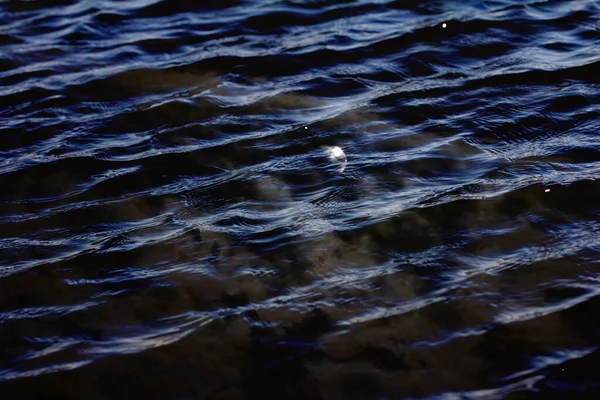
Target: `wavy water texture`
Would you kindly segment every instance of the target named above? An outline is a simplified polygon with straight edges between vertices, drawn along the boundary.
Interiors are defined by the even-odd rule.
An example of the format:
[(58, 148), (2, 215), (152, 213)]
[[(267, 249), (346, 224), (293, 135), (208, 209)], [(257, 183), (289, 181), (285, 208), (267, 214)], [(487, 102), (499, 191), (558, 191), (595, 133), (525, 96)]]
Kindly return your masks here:
[[(92, 1), (0, 1), (0, 390), (7, 398), (34, 399), (230, 398), (351, 399), (546, 399), (596, 395), (600, 391), (597, 308), (600, 304), (600, 146), (597, 137), (600, 127), (600, 2), (594, 0), (550, 1), (322, 0), (239, 0), (188, 2), (178, 0)], [(331, 145), (343, 148), (345, 159), (330, 156)]]

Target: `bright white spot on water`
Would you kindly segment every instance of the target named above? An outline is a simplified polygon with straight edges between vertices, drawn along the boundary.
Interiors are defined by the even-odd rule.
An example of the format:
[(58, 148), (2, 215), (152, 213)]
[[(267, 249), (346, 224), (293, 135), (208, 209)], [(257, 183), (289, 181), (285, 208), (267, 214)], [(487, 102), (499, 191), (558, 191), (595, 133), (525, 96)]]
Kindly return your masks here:
[(341, 161), (346, 159), (345, 153), (344, 152), (340, 147), (336, 146), (332, 146), (327, 149), (328, 155), (329, 160), (333, 162), (337, 161)]
[(446, 22), (445, 24), (444, 22), (442, 25), (443, 28), (446, 28), (447, 26)]
[(336, 146), (323, 146), (328, 162), (339, 164), (337, 172), (343, 172), (347, 164), (347, 160), (346, 156), (344, 152), (340, 147)]
[(546, 194), (547, 193), (550, 192), (550, 189), (545, 189)]

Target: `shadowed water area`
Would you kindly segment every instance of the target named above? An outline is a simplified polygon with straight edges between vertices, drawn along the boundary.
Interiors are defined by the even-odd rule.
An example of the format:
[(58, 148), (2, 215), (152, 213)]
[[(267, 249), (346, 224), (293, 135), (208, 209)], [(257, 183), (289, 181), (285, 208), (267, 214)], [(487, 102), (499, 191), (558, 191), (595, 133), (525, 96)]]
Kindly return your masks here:
[(600, 392), (600, 106), (600, 1), (268, 0), (186, 2), (177, 0), (96, 1), (0, 0), (0, 399), (271, 399), (351, 400), (374, 399), (540, 399), (595, 398)]

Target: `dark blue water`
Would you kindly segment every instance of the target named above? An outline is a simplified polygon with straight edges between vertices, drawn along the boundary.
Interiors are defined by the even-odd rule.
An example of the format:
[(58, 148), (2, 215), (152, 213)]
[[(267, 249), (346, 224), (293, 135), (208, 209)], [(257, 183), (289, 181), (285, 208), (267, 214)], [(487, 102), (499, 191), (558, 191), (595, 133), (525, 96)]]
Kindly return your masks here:
[(178, 0), (96, 1), (0, 0), (0, 398), (5, 399), (539, 399), (594, 398), (600, 393), (600, 94), (600, 1), (268, 0), (186, 2)]

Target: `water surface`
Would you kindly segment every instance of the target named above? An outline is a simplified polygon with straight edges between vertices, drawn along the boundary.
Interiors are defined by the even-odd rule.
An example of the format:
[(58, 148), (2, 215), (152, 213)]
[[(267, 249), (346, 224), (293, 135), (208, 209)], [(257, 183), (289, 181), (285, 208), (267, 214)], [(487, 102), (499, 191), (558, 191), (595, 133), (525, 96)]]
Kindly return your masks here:
[[(502, 399), (594, 398), (600, 391), (600, 323), (596, 317), (600, 304), (600, 109), (600, 3), (594, 0), (551, 1), (319, 0), (175, 1), (0, 1), (0, 394), (7, 399)], [(343, 148), (345, 159), (327, 159), (326, 146)]]

